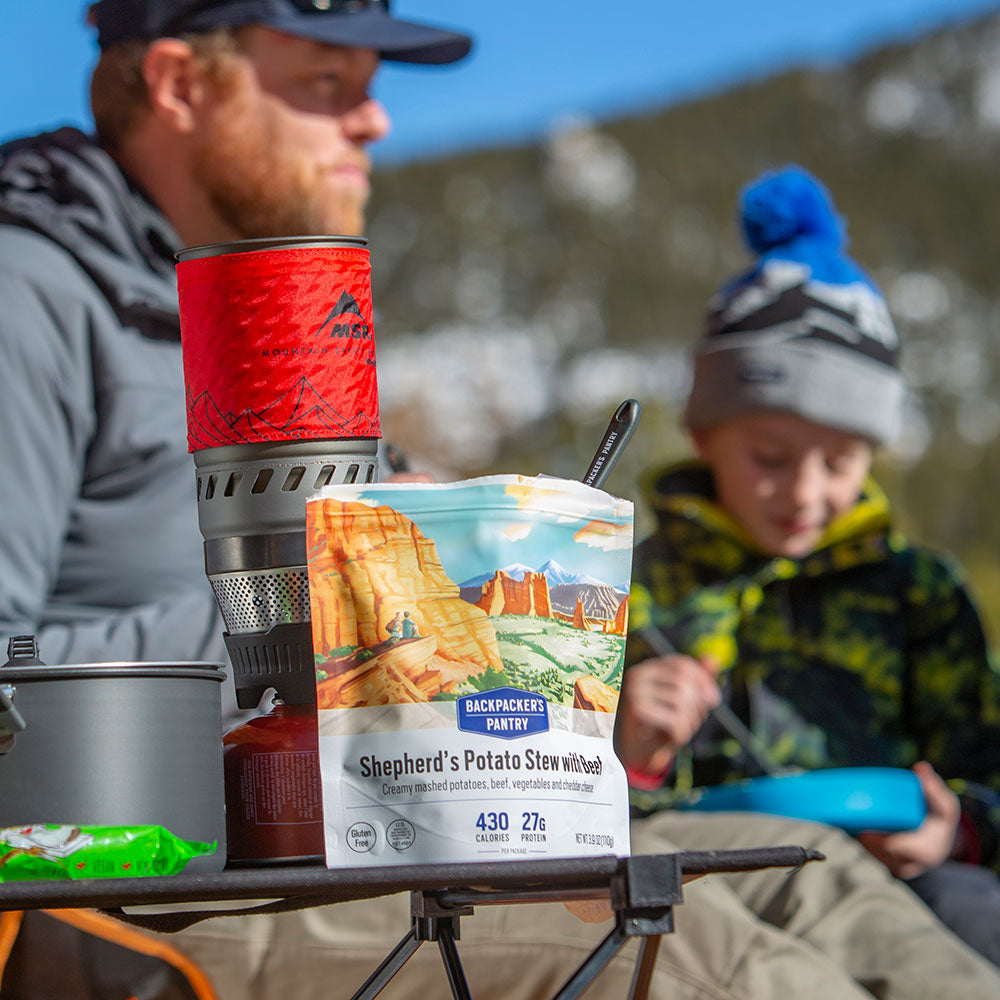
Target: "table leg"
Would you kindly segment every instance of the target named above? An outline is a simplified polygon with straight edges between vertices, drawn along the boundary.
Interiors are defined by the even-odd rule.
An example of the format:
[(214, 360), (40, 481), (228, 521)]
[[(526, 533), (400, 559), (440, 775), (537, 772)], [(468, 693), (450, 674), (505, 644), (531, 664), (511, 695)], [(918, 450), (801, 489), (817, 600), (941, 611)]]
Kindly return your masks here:
[(577, 1000), (591, 984), (597, 975), (601, 972), (627, 941), (628, 937), (619, 918), (613, 929), (596, 947), (551, 1000)]
[(628, 1000), (647, 1000), (660, 942), (660, 934), (643, 937), (640, 946), (640, 952), (638, 957), (632, 982), (628, 996)]
[(374, 1000), (424, 941), (437, 941), (454, 1000), (472, 1000), (455, 943), (460, 936), (460, 916), (473, 914), (472, 907), (442, 909), (430, 893), (413, 892), (411, 896), (412, 925), (410, 930), (353, 996), (351, 1000)]
[(469, 990), (463, 969), (458, 954), (453, 933), (450, 927), (442, 925), (438, 930), (438, 944), (445, 967), (454, 1000), (471, 1000)]
[(379, 994), (405, 963), (419, 947), (422, 942), (417, 937), (413, 928), (409, 931), (353, 996), (351, 1000), (371, 1000)]

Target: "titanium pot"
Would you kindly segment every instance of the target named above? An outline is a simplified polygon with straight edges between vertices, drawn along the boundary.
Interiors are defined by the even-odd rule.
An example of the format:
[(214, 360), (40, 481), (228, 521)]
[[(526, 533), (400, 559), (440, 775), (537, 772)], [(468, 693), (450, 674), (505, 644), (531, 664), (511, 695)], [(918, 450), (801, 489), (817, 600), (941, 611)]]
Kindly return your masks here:
[(226, 860), (221, 708), (221, 683), (226, 677), (219, 664), (195, 662), (149, 663), (122, 662), (47, 666), (31, 658), (14, 656), (0, 668), (0, 827), (48, 823), (103, 826), (163, 826), (182, 839), (219, 844), (213, 855), (191, 859), (184, 873), (221, 872)]

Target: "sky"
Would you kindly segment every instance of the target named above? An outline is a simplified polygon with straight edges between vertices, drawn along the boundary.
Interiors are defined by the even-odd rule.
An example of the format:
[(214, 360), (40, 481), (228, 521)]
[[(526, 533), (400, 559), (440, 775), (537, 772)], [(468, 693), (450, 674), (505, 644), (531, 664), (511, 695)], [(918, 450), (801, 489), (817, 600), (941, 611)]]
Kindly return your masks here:
[[(476, 48), (468, 59), (452, 67), (383, 66), (374, 93), (387, 105), (395, 123), (392, 134), (372, 148), (376, 165), (431, 158), (466, 149), (525, 142), (542, 137), (553, 124), (571, 115), (603, 118), (665, 105), (795, 65), (842, 61), (886, 41), (905, 40), (930, 29), (1000, 9), (998, 0), (697, 0), (441, 0), (393, 0), (396, 15), (466, 30), (476, 38)], [(86, 80), (97, 54), (92, 35), (85, 25), (83, 0), (0, 0), (4, 30), (0, 35), (0, 140), (67, 123), (87, 128)]]
[(373, 506), (387, 505), (411, 518), (426, 538), (432, 539), (445, 570), (453, 581), (460, 584), (517, 564), (535, 571), (552, 559), (570, 574), (588, 577), (626, 590), (631, 563), (633, 511), (631, 502), (619, 500), (599, 490), (567, 481), (502, 477), (489, 477), (455, 484), (383, 484), (379, 486), (330, 486), (322, 494), (340, 501), (355, 500)]

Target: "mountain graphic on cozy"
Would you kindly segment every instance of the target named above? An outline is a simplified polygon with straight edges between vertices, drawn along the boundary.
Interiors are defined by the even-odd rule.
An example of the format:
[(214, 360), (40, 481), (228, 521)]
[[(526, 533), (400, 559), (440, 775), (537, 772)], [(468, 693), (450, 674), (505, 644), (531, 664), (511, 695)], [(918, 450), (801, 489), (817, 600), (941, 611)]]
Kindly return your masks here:
[(346, 414), (329, 404), (315, 389), (308, 378), (302, 377), (291, 389), (260, 411), (248, 409), (240, 413), (223, 413), (207, 391), (195, 398), (188, 398), (189, 435), (199, 448), (272, 441), (278, 435), (285, 439), (315, 439), (317, 426), (325, 428), (329, 439), (378, 436), (378, 414), (368, 414), (363, 411)]

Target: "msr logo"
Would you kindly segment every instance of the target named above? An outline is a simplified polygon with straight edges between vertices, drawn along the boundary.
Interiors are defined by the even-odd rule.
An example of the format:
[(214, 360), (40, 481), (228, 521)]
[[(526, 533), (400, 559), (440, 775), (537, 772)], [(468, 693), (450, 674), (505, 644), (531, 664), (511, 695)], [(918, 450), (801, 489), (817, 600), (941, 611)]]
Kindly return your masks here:
[(348, 291), (343, 291), (337, 302), (315, 334), (317, 336), (325, 329), (329, 328), (329, 338), (348, 338), (370, 340), (372, 335), (369, 325), (365, 322), (355, 298)]

